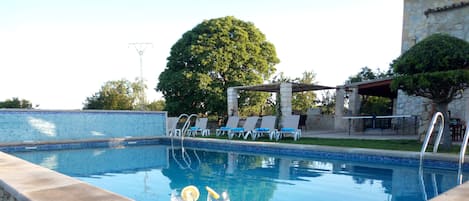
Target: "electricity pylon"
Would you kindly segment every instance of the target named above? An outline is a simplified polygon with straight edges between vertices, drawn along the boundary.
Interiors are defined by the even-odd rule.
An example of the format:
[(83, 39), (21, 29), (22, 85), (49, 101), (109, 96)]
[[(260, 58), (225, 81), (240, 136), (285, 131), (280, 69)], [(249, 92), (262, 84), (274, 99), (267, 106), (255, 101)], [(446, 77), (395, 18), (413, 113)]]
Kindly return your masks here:
[(140, 79), (139, 84), (141, 88), (142, 91), (138, 95), (138, 104), (139, 110), (145, 110), (146, 101), (145, 98), (145, 85), (143, 75), (143, 55), (147, 47), (153, 47), (153, 45), (154, 44), (146, 42), (148, 43), (130, 43), (128, 44), (129, 48), (131, 46), (135, 47), (136, 50), (139, 55), (140, 59)]

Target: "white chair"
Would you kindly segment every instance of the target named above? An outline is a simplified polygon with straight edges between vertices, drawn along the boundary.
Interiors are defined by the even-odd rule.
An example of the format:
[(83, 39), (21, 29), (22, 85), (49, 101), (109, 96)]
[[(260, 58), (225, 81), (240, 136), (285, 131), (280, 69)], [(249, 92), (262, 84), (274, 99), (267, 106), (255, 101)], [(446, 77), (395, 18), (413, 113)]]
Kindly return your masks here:
[(232, 128), (228, 133), (228, 138), (231, 139), (235, 136), (240, 137), (245, 135), (249, 135), (246, 133), (250, 133), (255, 127), (259, 118), (258, 116), (250, 116), (252, 117), (248, 117), (244, 123), (243, 127)]
[(217, 137), (225, 134), (228, 134), (232, 128), (236, 128), (238, 126), (239, 118), (238, 116), (230, 116), (225, 126), (218, 129), (216, 129), (216, 135)]
[(167, 120), (167, 136), (180, 136), (181, 134), (181, 130), (179, 129), (177, 129), (178, 117), (168, 117)]
[(196, 122), (194, 127), (190, 127), (188, 131), (188, 136), (192, 136), (196, 137), (199, 132), (202, 136), (209, 136), (210, 134), (210, 130), (206, 128), (207, 126), (208, 118), (198, 118), (197, 117)]
[(302, 130), (298, 129), (300, 115), (289, 115), (291, 116), (286, 116), (282, 117), (281, 126), (282, 126), (280, 130), (275, 132), (275, 138), (277, 141), (282, 138), (289, 134), (293, 136), (293, 138), (295, 141), (301, 138), (301, 131)]
[(263, 135), (268, 134), (271, 141), (273, 139), (275, 132), (275, 128), (276, 116), (263, 116), (262, 119), (260, 127), (256, 128), (250, 132), (247, 132), (245, 136), (244, 134), (244, 139), (247, 139), (250, 134), (253, 141), (254, 140), (255, 140)]

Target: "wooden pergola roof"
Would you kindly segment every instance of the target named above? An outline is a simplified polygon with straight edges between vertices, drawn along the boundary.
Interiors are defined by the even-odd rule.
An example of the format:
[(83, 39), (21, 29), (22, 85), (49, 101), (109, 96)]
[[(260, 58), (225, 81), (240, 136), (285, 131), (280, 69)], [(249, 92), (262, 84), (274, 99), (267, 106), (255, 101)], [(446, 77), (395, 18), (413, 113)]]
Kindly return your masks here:
[[(281, 83), (272, 83), (270, 84), (265, 84), (248, 86), (244, 86), (232, 87), (239, 90), (250, 91), (272, 92), (279, 92)], [(296, 92), (311, 91), (319, 90), (336, 89), (336, 87), (332, 87), (313, 84), (295, 83), (291, 83), (292, 87), (292, 92)]]

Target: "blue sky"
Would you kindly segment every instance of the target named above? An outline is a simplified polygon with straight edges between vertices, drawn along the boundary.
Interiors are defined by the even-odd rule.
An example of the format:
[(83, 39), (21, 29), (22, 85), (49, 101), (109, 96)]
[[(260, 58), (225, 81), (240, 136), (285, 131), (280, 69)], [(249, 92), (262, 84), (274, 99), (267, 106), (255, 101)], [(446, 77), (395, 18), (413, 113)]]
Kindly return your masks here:
[(146, 49), (143, 59), (143, 74), (148, 86), (147, 95), (151, 101), (162, 97), (154, 91), (159, 73), (164, 70), (171, 46), (187, 31), (206, 19), (218, 18), (230, 15), (242, 20), (251, 22), (265, 34), (268, 40), (274, 44), (281, 62), (277, 67), (277, 73), (283, 72), (289, 77), (300, 77), (303, 71), (314, 71), (319, 84), (334, 86), (342, 84), (348, 76), (358, 73), (361, 67), (388, 69), (390, 62), (400, 54), (403, 8), (403, 2), (394, 0), (337, 0), (333, 1), (315, 0), (239, 0), (235, 1), (219, 0), (175, 0), (169, 1), (143, 0), (7, 0), (0, 2), (0, 65), (1, 69), (0, 80), (0, 100), (15, 97), (27, 99), (36, 104), (42, 109), (80, 109), (85, 99), (98, 91), (105, 82), (122, 78), (133, 80), (140, 75), (139, 60), (137, 52), (127, 44), (137, 42), (152, 42), (154, 47)]

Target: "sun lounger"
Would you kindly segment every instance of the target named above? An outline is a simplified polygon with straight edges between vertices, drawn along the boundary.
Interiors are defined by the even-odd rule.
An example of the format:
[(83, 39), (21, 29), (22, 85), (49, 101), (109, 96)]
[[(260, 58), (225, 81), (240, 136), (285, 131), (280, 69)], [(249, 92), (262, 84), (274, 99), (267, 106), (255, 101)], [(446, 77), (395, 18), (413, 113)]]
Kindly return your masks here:
[(262, 119), (260, 127), (256, 128), (250, 132), (248, 132), (244, 135), (244, 139), (246, 139), (251, 135), (252, 140), (255, 140), (263, 135), (268, 134), (270, 139), (272, 140), (274, 137), (275, 132), (275, 128), (276, 116), (263, 116)]
[(230, 116), (225, 126), (218, 129), (216, 129), (216, 136), (219, 136), (224, 135), (229, 133), (232, 128), (236, 128), (238, 126), (239, 118), (238, 116)]
[(179, 117), (168, 117), (167, 120), (167, 135), (170, 136), (180, 136), (181, 134), (181, 130), (177, 128), (178, 118)]
[(196, 121), (195, 126), (189, 128), (188, 132), (188, 136), (192, 136), (196, 137), (199, 132), (202, 136), (209, 136), (210, 134), (210, 130), (206, 128), (207, 126), (208, 118), (197, 118)]
[(235, 136), (240, 137), (246, 135), (248, 134), (246, 133), (253, 131), (259, 118), (258, 116), (250, 116), (252, 117), (248, 117), (244, 123), (243, 127), (232, 128), (228, 133), (228, 138), (231, 139)]
[(282, 126), (280, 130), (275, 132), (275, 137), (277, 141), (285, 136), (289, 134), (293, 136), (293, 138), (295, 141), (299, 139), (301, 136), (301, 131), (302, 130), (298, 129), (300, 115), (291, 115), (289, 116), (282, 117), (282, 121), (281, 126)]

